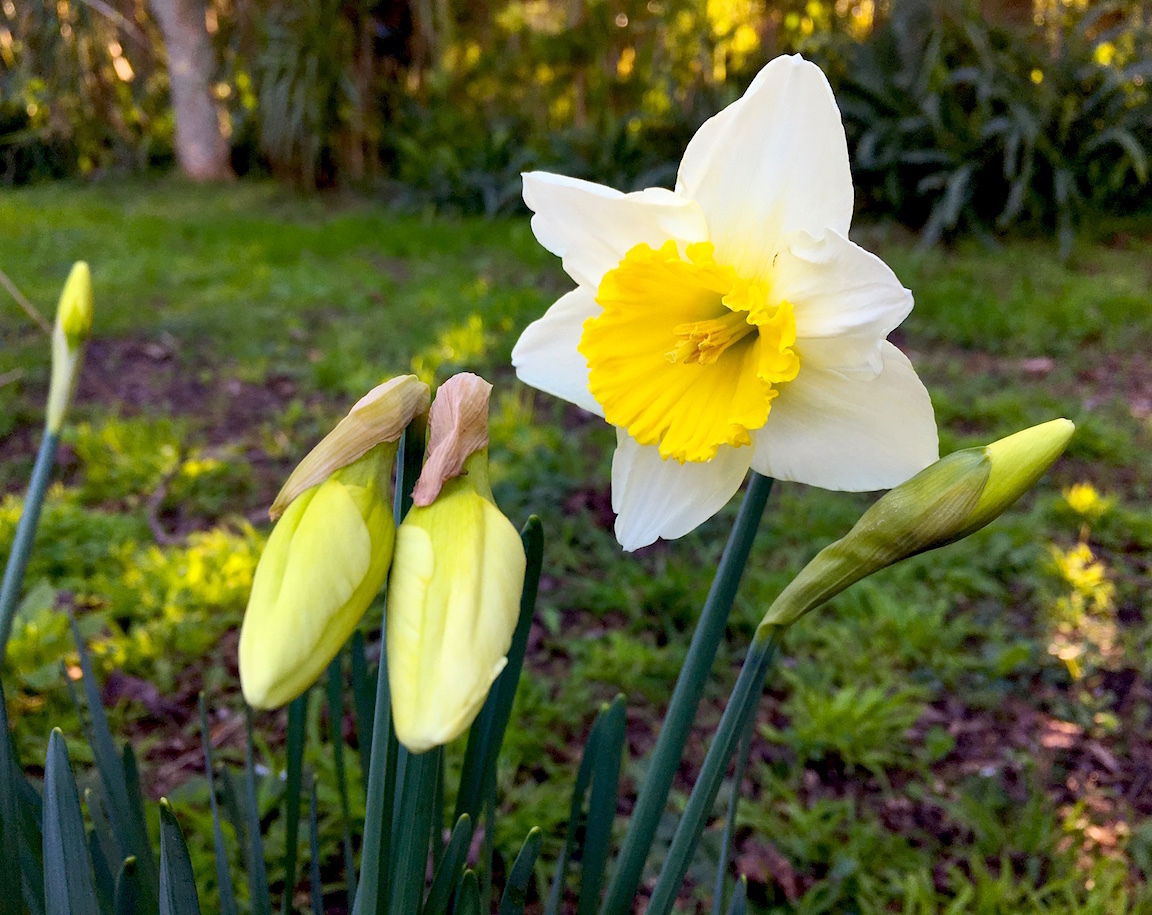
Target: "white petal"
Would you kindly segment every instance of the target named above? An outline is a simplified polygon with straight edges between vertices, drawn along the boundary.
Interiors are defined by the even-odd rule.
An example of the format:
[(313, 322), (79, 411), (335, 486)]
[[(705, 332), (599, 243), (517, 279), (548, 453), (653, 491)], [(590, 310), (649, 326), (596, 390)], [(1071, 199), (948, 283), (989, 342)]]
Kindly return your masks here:
[(587, 362), (577, 349), (582, 335), (584, 322), (602, 310), (590, 292), (583, 288), (578, 288), (561, 297), (544, 315), (525, 329), (512, 351), (512, 363), (520, 380), (526, 384), (575, 404), (602, 417), (602, 408), (589, 392)]
[(746, 279), (765, 276), (786, 235), (803, 229), (817, 236), (828, 228), (847, 234), (852, 215), (853, 195), (846, 140), (841, 117), (827, 79), (815, 65), (797, 56), (775, 58), (760, 72), (743, 97), (703, 125), (687, 147), (678, 173), (677, 192), (699, 202), (707, 219), (710, 239), (715, 243), (717, 261), (731, 265)]
[(909, 314), (913, 306), (912, 295), (882, 260), (833, 230), (818, 238), (803, 231), (790, 237), (775, 262), (771, 299), (775, 302), (786, 300), (792, 304), (797, 326), (798, 348), (802, 359), (813, 360), (813, 364), (847, 373), (861, 372), (872, 378), (882, 370), (881, 343)]
[(782, 386), (764, 427), (756, 433), (752, 467), (761, 474), (835, 490), (868, 491), (895, 487), (938, 459), (938, 435), (929, 395), (906, 357), (886, 340), (882, 347), (883, 370), (874, 380), (860, 381), (802, 363), (797, 380)]
[(617, 446), (612, 465), (612, 503), (617, 515), (614, 533), (624, 549), (630, 551), (649, 545), (659, 538), (676, 539), (690, 532), (721, 509), (738, 489), (747, 472), (752, 454), (751, 447), (737, 448), (722, 446), (713, 460), (706, 463), (679, 463), (674, 460), (661, 460), (658, 446), (641, 446), (623, 430), (617, 428)]
[(542, 172), (530, 172), (523, 175), (524, 202), (534, 213), (531, 223), (535, 236), (546, 249), (562, 258), (565, 271), (577, 282), (593, 290), (597, 289), (605, 272), (617, 266), (627, 251), (643, 241), (656, 248), (669, 238), (685, 242), (705, 240), (708, 228), (698, 204), (667, 189), (655, 188), (627, 194), (590, 182)]

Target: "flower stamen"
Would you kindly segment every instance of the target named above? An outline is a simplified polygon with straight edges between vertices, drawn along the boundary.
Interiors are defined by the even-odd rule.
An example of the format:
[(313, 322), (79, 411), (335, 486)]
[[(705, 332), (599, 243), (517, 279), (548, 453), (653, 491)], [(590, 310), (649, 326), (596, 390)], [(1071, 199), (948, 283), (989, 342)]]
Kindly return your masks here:
[(671, 363), (710, 365), (715, 363), (725, 350), (754, 331), (756, 327), (748, 322), (748, 312), (734, 312), (719, 318), (679, 324), (672, 329), (679, 341), (676, 346), (665, 354), (666, 360)]

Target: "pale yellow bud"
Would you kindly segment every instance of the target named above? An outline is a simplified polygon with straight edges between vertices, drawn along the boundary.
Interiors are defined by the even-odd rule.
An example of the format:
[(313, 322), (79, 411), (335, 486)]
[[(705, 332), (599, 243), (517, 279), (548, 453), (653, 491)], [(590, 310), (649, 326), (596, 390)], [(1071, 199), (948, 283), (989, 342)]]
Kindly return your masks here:
[(82, 261), (74, 264), (64, 287), (58, 306), (56, 320), (71, 347), (75, 347), (87, 341), (91, 333), (94, 317), (93, 295), (89, 265)]
[(522, 541), (513, 524), (496, 508), (488, 482), (486, 448), (476, 443), (487, 442), (487, 402), (490, 386), (473, 376), (457, 376), (440, 388), (430, 415), (430, 450), (417, 490), (428, 504), (414, 505), (398, 529), (386, 614), (386, 645), (394, 725), (399, 741), (417, 754), (455, 739), (471, 725), (503, 667), (517, 622), (526, 563)]
[(389, 479), (397, 448), (395, 441), (375, 445), (368, 453), (294, 499), (276, 525), (258, 563), (239, 641), (239, 664), (242, 689), (246, 701), (255, 708), (277, 708), (296, 698), (317, 679), (348, 639), (385, 582), (393, 551), (395, 528), (388, 497)]
[(796, 577), (769, 608), (761, 626), (786, 626), (858, 581), (898, 561), (959, 540), (990, 523), (1035, 484), (1067, 446), (1075, 426), (1063, 418), (1036, 426), (983, 447), (958, 451), (938, 461), (879, 499), (860, 519), (845, 537), (823, 549)]
[(273, 708), (286, 704), (309, 687), (338, 653), (385, 582), (395, 542), (395, 527), (389, 498), (390, 480), (400, 435), (417, 414), (428, 410), (429, 387), (409, 374), (380, 385), (354, 405), (348, 415), (303, 459), (280, 492), (270, 514), (278, 520), (258, 564), (241, 632), (238, 656), (244, 698), (256, 708)]
[(94, 316), (93, 296), (89, 266), (84, 262), (77, 262), (73, 266), (61, 295), (52, 336), (52, 368), (46, 422), (48, 430), (54, 434), (60, 431), (74, 392), (85, 345), (90, 335)]

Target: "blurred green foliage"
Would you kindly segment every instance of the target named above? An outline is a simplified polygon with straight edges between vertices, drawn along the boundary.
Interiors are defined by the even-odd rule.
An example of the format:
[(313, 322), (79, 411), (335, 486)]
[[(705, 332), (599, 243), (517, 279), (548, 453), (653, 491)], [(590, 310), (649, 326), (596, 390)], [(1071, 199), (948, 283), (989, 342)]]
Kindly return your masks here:
[[(1057, 233), (1065, 252), (1079, 223), (1090, 213), (1148, 210), (1152, 131), (1152, 19), (1141, 0), (1039, 1), (1021, 18), (1018, 4), (944, 0), (524, 0), (476, 3), (453, 0), (311, 0), (289, 4), (208, 2), (208, 27), (217, 52), (216, 94), (238, 172), (270, 172), (304, 187), (358, 184), (407, 209), (433, 208), (491, 216), (521, 210), (519, 172), (540, 167), (626, 189), (673, 184), (680, 153), (699, 124), (738, 96), (761, 66), (775, 54), (801, 51), (828, 73), (843, 111), (862, 210), (917, 227), (926, 246), (961, 229), (989, 236), (1017, 226)], [(159, 36), (139, 4), (61, 2), (0, 5), (0, 182), (21, 183), (38, 178), (170, 165), (173, 128)]]

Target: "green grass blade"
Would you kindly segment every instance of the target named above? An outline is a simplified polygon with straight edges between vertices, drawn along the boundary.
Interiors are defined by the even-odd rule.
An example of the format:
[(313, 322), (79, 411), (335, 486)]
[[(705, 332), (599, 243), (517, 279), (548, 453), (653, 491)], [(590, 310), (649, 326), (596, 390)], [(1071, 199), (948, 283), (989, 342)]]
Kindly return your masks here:
[(338, 655), (329, 666), (327, 682), (327, 699), (330, 737), (340, 802), (344, 860), (347, 883), (347, 904), (350, 910), (356, 895), (355, 861), (351, 835), (351, 815), (344, 755), (343, 720), (343, 696), (342, 655)]
[(747, 719), (740, 738), (732, 782), (732, 792), (729, 800), (717, 869), (713, 900), (712, 915), (722, 915), (724, 893), (727, 875), (728, 859), (733, 847), (737, 815), (743, 779), (750, 751), (751, 742), (755, 727), (756, 717), (754, 713)]
[(728, 910), (728, 915), (746, 915), (747, 907), (747, 878), (742, 874), (736, 884)]
[(234, 893), (225, 838), (222, 830), (215, 783), (210, 731), (204, 694), (201, 691), (198, 701), (203, 750), (213, 826), (214, 853), (219, 899), (220, 915), (238, 915), (238, 908)]
[(165, 798), (160, 800), (160, 814), (161, 859), (160, 868), (160, 915), (200, 915), (196, 882), (186, 843), (172, 808)]
[(457, 820), (439, 865), (434, 872), (434, 878), (423, 909), (424, 915), (445, 915), (452, 892), (460, 876), (462, 867), (466, 858), (473, 832), (472, 820), (465, 814)]
[(437, 770), (434, 780), (434, 793), (432, 803), (433, 810), (432, 837), (431, 845), (432, 849), (432, 863), (433, 873), (440, 865), (444, 849), (443, 837), (446, 783), (445, 762), (444, 754), (440, 752), (438, 760)]
[(361, 631), (357, 630), (352, 637), (350, 647), (352, 684), (357, 737), (361, 765), (362, 781), (365, 792), (367, 792), (373, 731), (374, 707), (375, 696), (372, 683), (368, 675), (365, 639)]
[(50, 479), (58, 445), (59, 434), (45, 431), (38, 452), (28, 490), (14, 536), (0, 589), (0, 665), (4, 659), (24, 579), (27, 564), (31, 551), (48, 483)]
[(496, 799), (497, 793), (496, 774), (494, 770), (489, 770), (483, 798), (483, 806), (485, 818), (481, 857), (480, 884), (481, 898), (487, 905), (492, 897), (492, 875), (494, 856), (496, 822)]
[(454, 915), (481, 915), (482, 909), (482, 900), (476, 873), (472, 870), (466, 870), (463, 877), (454, 910)]
[(604, 713), (599, 743), (594, 761), (581, 869), (581, 885), (578, 909), (578, 915), (593, 915), (597, 910), (610, 847), (612, 828), (616, 813), (625, 731), (625, 704), (623, 696), (617, 696)]
[(308, 696), (310, 691), (306, 691), (288, 705), (287, 746), (287, 767), (285, 801), (285, 817), (284, 890), (282, 902), (282, 915), (290, 915), (293, 910), (293, 894), (296, 886), (303, 757)]
[(523, 915), (526, 902), (528, 885), (543, 842), (543, 832), (537, 827), (533, 827), (529, 832), (510, 870), (506, 886), (500, 902), (499, 915)]
[(136, 857), (129, 857), (123, 862), (116, 880), (114, 899), (114, 909), (115, 915), (137, 915), (144, 911), (139, 872)]
[(309, 826), (310, 848), (310, 884), (312, 915), (323, 915), (324, 911), (323, 896), (323, 889), (320, 866), (319, 832), (317, 808), (317, 796), (314, 778), (310, 786)]
[(762, 627), (758, 629), (741, 670), (683, 814), (678, 824), (647, 909), (645, 915), (669, 915), (713, 805), (727, 767), (749, 717), (754, 716), (763, 691), (765, 677), (774, 656), (779, 634), (775, 627)]
[(397, 812), (392, 861), (389, 890), (389, 915), (416, 915), (420, 910), (425, 894), (425, 883), (433, 816), (430, 802), (442, 747), (418, 754), (409, 753), (401, 748), (400, 780), (397, 787)]
[(136, 826), (136, 832), (143, 838), (144, 846), (142, 850), (146, 853), (145, 874), (151, 874), (158, 879), (156, 868), (156, 862), (148, 836), (148, 832), (144, 809), (144, 800), (139, 773), (139, 769), (134, 751), (130, 743), (125, 743), (122, 748), (121, 763), (129, 804), (129, 813)]
[(247, 817), (246, 830), (248, 838), (247, 854), (249, 897), (249, 910), (252, 915), (271, 915), (271, 901), (260, 824), (259, 808), (256, 789), (253, 738), (252, 710), (246, 706), (246, 799)]
[(101, 845), (100, 839), (94, 830), (89, 832), (87, 841), (90, 858), (92, 862), (97, 904), (102, 915), (112, 915), (114, 896), (114, 881), (108, 860)]
[(694, 633), (639, 793), (601, 911), (602, 915), (626, 915), (631, 912), (644, 867), (665, 807), (670, 789), (679, 765), (719, 643), (723, 638), (729, 614), (774, 480), (753, 472), (741, 506)]
[(43, 850), (45, 893), (45, 909), (48, 915), (99, 915), (99, 911), (79, 798), (64, 738), (57, 728), (50, 735), (45, 771), (43, 821)]
[(520, 678), (534, 611), (542, 566), (543, 546), (543, 528), (538, 516), (530, 516), (521, 533), (527, 561), (518, 622), (507, 657), (507, 664), (493, 686), (476, 720), (470, 729), (457, 798), (455, 818), (467, 813), (473, 820), (479, 816), (482, 800), (482, 793), (489, 772), (495, 765), (511, 713)]
[(585, 745), (572, 793), (565, 841), (558, 859), (551, 889), (544, 910), (546, 915), (559, 915), (562, 901), (568, 861), (574, 851), (584, 803), (584, 796), (592, 779), (593, 767), (600, 748), (601, 734), (603, 727), (604, 713), (602, 709), (594, 721)]

